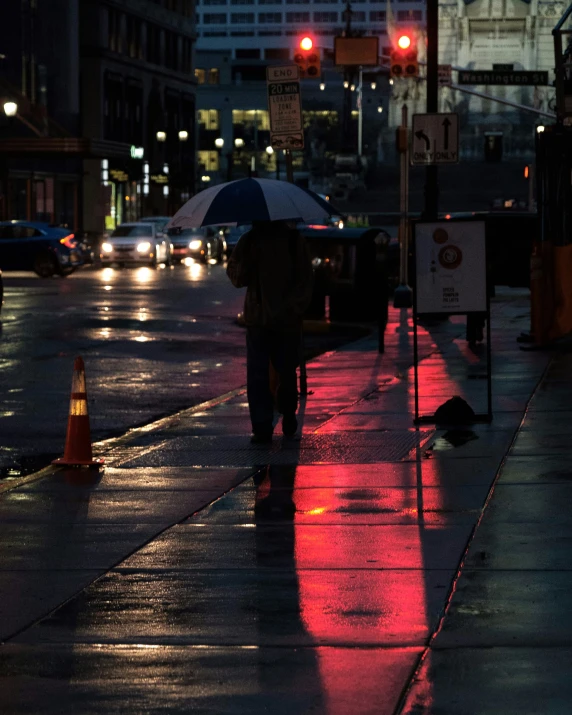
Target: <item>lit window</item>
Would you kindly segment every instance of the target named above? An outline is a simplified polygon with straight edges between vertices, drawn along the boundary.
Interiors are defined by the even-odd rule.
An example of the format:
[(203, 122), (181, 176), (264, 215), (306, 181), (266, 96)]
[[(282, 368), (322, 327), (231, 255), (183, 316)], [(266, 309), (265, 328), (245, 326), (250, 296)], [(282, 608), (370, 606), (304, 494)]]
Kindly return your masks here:
[(206, 75), (205, 70), (200, 68), (196, 68), (194, 71), (194, 74), (198, 84), (201, 85), (205, 83)]
[(199, 109), (198, 112), (198, 118), (199, 124), (203, 129), (208, 130), (218, 130), (220, 125), (219, 116), (219, 111), (214, 109)]
[(220, 76), (219, 69), (217, 68), (210, 68), (208, 74), (208, 83), (212, 85), (218, 85), (220, 82)]
[(205, 171), (219, 171), (219, 151), (198, 151), (197, 154), (198, 159), (198, 163), (203, 166)]

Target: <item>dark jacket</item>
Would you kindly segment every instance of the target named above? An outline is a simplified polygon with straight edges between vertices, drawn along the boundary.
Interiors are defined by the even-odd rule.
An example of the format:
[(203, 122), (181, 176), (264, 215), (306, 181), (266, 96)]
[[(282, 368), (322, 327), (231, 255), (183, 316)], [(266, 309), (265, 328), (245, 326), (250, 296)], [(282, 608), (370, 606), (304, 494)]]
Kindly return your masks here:
[(283, 222), (269, 222), (264, 224), (258, 224), (240, 238), (228, 262), (227, 274), (235, 287), (247, 287), (244, 310), (244, 317), (247, 325), (283, 330), (299, 330), (303, 314), (312, 299), (313, 273), (310, 257), (305, 240), (297, 230), (291, 229)]

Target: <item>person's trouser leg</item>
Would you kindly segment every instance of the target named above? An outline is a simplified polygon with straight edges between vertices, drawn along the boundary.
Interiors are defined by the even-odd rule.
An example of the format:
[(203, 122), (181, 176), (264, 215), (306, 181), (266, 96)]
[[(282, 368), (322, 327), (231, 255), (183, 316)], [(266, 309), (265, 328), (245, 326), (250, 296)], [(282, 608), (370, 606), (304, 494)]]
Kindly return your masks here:
[(271, 360), (279, 376), (279, 383), (277, 393), (277, 404), (279, 412), (288, 417), (294, 417), (298, 407), (298, 400), (297, 377), (296, 369), (299, 364), (300, 352), (300, 333), (296, 332), (281, 333), (277, 332), (272, 335), (271, 348)]
[(271, 433), (273, 428), (273, 397), (270, 389), (269, 378), (270, 354), (270, 342), (268, 334), (264, 329), (255, 327), (247, 327), (247, 393), (249, 409), (253, 432), (257, 434)]

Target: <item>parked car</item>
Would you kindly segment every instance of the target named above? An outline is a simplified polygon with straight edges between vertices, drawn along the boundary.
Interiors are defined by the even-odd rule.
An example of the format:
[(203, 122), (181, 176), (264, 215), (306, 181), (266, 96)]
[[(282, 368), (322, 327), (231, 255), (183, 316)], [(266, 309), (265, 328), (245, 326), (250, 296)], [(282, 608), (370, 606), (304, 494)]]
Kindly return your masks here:
[(226, 252), (226, 243), (223, 231), (212, 227), (205, 227), (207, 228), (184, 229), (173, 228), (168, 230), (168, 235), (174, 246), (174, 256), (175, 260), (183, 261), (186, 258), (192, 258), (199, 261), (206, 262), (213, 258), (219, 262), (222, 261)]
[(61, 276), (67, 276), (83, 263), (82, 254), (78, 247), (78, 243), (73, 234), (68, 228), (55, 226), (47, 223), (22, 221), (0, 221), (0, 264), (3, 270), (31, 270), (41, 277), (47, 277), (57, 274)]
[(154, 223), (137, 222), (121, 224), (101, 243), (100, 255), (102, 266), (116, 264), (122, 267), (127, 264), (145, 264), (155, 267), (161, 263), (171, 265), (173, 256), (173, 247), (169, 238), (158, 231)]

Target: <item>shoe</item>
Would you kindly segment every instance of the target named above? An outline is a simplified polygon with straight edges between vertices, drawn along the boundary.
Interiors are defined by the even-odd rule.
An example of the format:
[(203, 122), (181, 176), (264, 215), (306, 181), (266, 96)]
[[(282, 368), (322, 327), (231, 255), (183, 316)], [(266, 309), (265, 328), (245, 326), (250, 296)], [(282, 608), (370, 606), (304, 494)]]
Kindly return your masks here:
[(296, 433), (298, 426), (297, 419), (295, 413), (290, 415), (284, 415), (282, 421), (282, 428), (283, 434), (287, 437), (293, 437)]
[(251, 444), (272, 444), (272, 432), (256, 432), (252, 434), (252, 435), (250, 440)]

